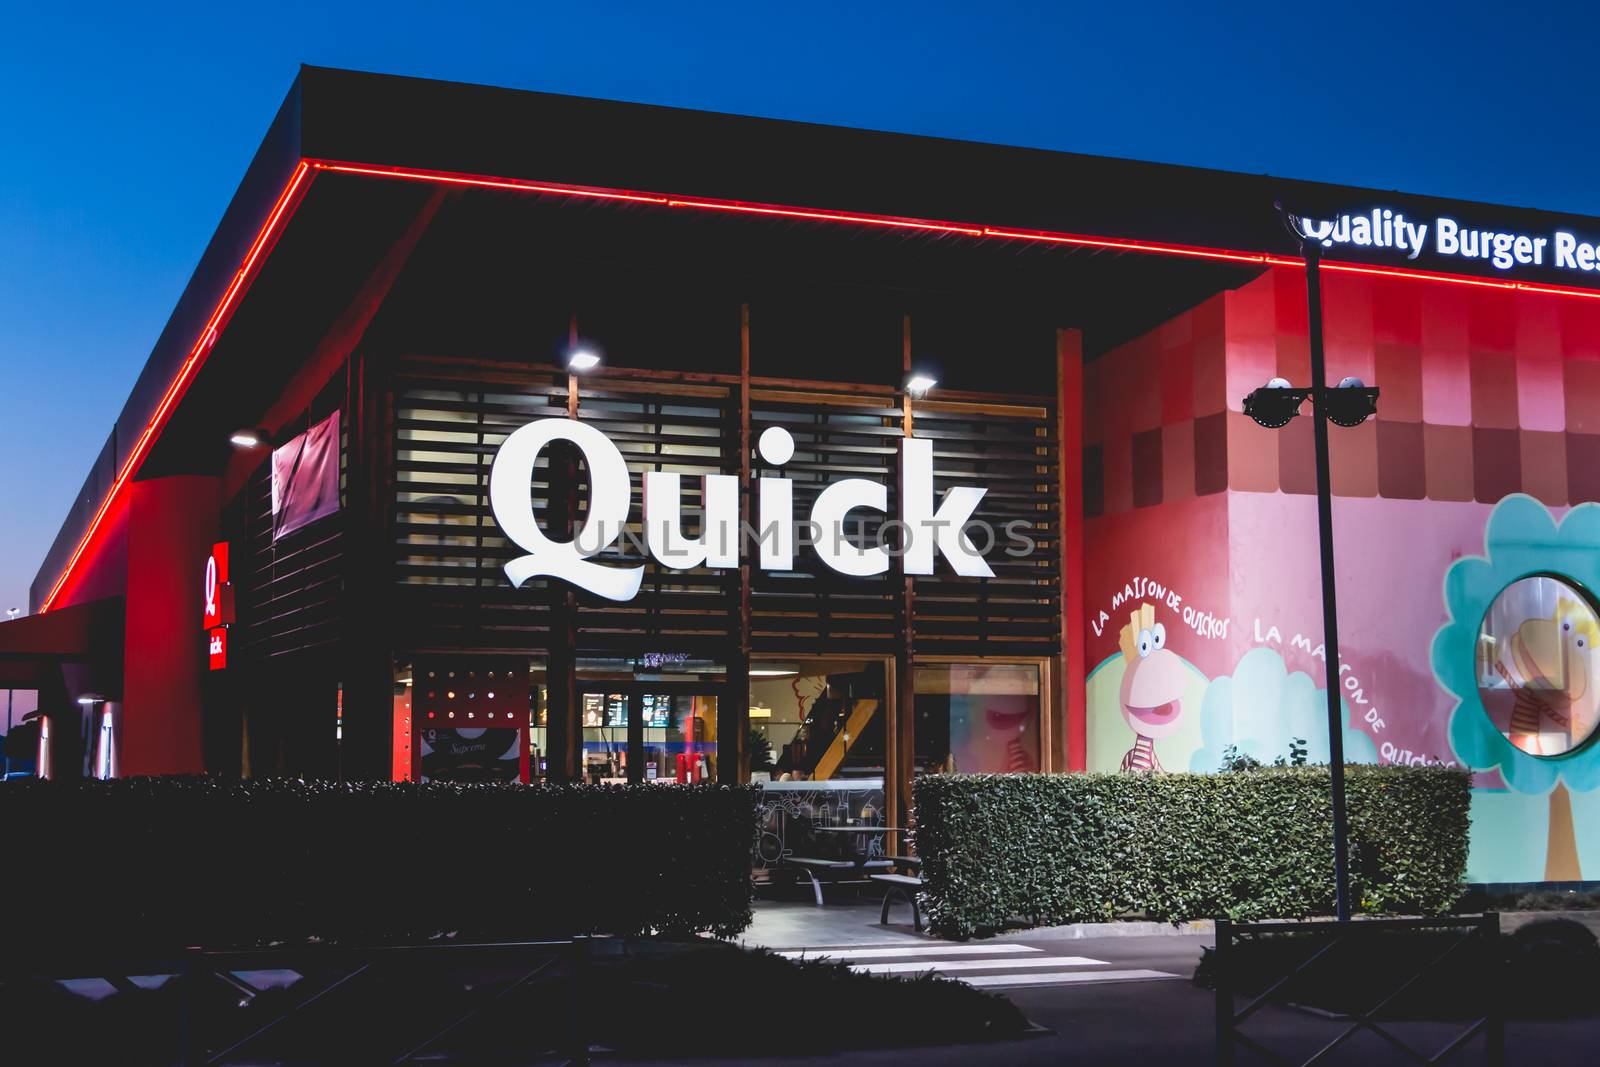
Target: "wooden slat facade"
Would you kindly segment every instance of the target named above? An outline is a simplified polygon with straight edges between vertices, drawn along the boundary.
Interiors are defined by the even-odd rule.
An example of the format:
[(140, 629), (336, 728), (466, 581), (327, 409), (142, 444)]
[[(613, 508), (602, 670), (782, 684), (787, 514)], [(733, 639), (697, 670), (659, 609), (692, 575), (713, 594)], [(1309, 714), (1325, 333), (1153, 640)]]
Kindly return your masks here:
[[(335, 655), (341, 640), (347, 577), (347, 535), (344, 509), (274, 539), (271, 488), (271, 461), (266, 461), (249, 476), (233, 510), (242, 535), (244, 552), (232, 561), (238, 617), (247, 624), (234, 630), (243, 638), (230, 652), (234, 658), (274, 661), (307, 656)], [(297, 425), (301, 431), (339, 409), (338, 390), (329, 390)], [(341, 420), (340, 463), (341, 504), (346, 494), (348, 441), (345, 421)]]
[[(907, 686), (916, 662), (980, 659), (1039, 662), (1046, 687), (1055, 687), (1061, 647), (1060, 440), (1054, 398), (963, 394), (910, 402), (912, 433), (933, 442), (935, 497), (957, 483), (987, 489), (975, 517), (996, 532), (992, 547), (972, 532), (996, 576), (985, 579), (961, 578), (937, 555), (934, 574), (906, 581), (897, 565), (881, 575), (857, 579), (828, 569), (801, 534), (792, 572), (762, 571), (753, 539), (741, 545), (741, 568), (668, 570), (643, 551), (643, 473), (666, 470), (680, 474), (687, 536), (697, 536), (701, 475), (749, 473), (746, 520), (757, 525), (759, 477), (791, 478), (795, 520), (804, 525), (821, 490), (847, 477), (884, 484), (888, 514), (852, 511), (846, 536), (869, 544), (896, 539), (882, 524), (899, 516), (899, 444), (907, 425), (905, 396), (890, 389), (718, 375), (609, 372), (573, 380), (555, 367), (401, 356), (386, 361), (375, 381), (383, 414), (376, 422), (380, 511), (367, 529), (382, 531), (373, 545), (352, 544), (347, 509), (272, 542), (268, 463), (253, 474), (239, 500), (245, 552), (236, 572), (240, 598), (239, 652), (268, 672), (300, 663), (328, 680), (350, 682), (349, 635), (357, 621), (398, 664), (423, 656), (523, 656), (549, 670), (551, 712), (565, 701), (575, 662), (623, 664), (646, 653), (683, 654), (712, 670), (710, 686), (729, 711), (721, 742), (740, 746), (750, 662), (811, 656), (892, 662)], [(628, 533), (593, 561), (646, 568), (638, 596), (618, 604), (543, 578), (513, 589), (502, 568), (523, 551), (503, 537), (489, 506), (489, 477), (496, 452), (509, 434), (532, 420), (568, 416), (576, 388), (576, 415), (615, 442), (629, 466), (632, 497)], [(531, 487), (535, 513), (553, 537), (562, 538), (569, 494), (575, 525), (587, 517), (587, 480), (580, 461), (557, 444), (540, 457)], [(795, 455), (778, 469), (764, 462), (754, 449), (762, 431), (776, 425), (790, 431)], [(357, 560), (378, 578), (378, 594), (356, 595), (350, 577)], [(896, 738), (894, 761), (904, 764), (912, 751), (910, 735)], [(576, 743), (551, 733), (548, 752)], [(351, 445), (347, 428), (341, 451), (342, 481)], [(891, 705), (910, 701), (908, 688)]]
[[(519, 383), (474, 381), (470, 367), (451, 378), (435, 360), (423, 375), (403, 366), (393, 385), (394, 566), (398, 611), (389, 624), (396, 640), (409, 649), (538, 650), (546, 646), (556, 590), (543, 578), (512, 590), (501, 568), (521, 551), (502, 537), (490, 511), (487, 482), (495, 451), (510, 432), (533, 419), (566, 415), (565, 376), (552, 372), (528, 372)], [(955, 483), (988, 489), (976, 517), (996, 532), (987, 556), (994, 579), (961, 578), (939, 560), (935, 575), (916, 578), (916, 648), (929, 655), (1051, 657), (1060, 653), (1059, 480), (1054, 409), (1049, 399), (914, 404), (916, 436), (934, 440), (936, 494)], [(608, 376), (580, 380), (578, 415), (618, 445), (629, 465), (633, 495), (628, 534), (593, 560), (646, 566), (639, 596), (622, 604), (579, 593), (575, 643), (581, 653), (622, 653), (669, 648), (725, 660), (736, 635), (740, 590), (739, 569), (666, 569), (637, 550), (643, 539), (643, 472), (672, 471), (681, 474), (686, 517), (698, 514), (700, 476), (738, 473), (741, 407), (738, 379), (687, 384)], [(823, 488), (843, 478), (866, 478), (888, 486), (890, 519), (899, 513), (895, 486), (901, 423), (900, 397), (839, 389), (754, 384), (750, 389), (748, 441), (777, 425), (793, 434), (796, 454), (779, 470), (752, 459), (752, 475), (791, 478), (796, 519), (803, 523)], [(791, 573), (750, 568), (751, 654), (894, 654), (903, 627), (895, 572), (863, 579), (834, 573), (802, 542)], [(533, 486), (535, 515), (548, 516), (551, 505), (550, 455), (541, 456)], [(846, 534), (875, 544), (884, 517), (858, 510)], [(1024, 537), (1034, 544), (1025, 557), (1007, 553)], [(586, 493), (578, 492), (578, 521), (583, 520)]]

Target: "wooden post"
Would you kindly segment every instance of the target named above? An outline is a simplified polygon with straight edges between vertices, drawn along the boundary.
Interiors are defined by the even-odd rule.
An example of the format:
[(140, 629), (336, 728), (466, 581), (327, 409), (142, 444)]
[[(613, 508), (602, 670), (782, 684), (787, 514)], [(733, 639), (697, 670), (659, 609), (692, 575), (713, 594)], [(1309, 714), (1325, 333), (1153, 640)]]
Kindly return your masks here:
[[(394, 672), (388, 621), (374, 615), (373, 606), (386, 603), (390, 592), (388, 564), (394, 553), (387, 538), (389, 445), (388, 384), (372, 351), (359, 345), (349, 356), (346, 399), (347, 483), (344, 541), (346, 587), (342, 660), (334, 685), (319, 689), (310, 728), (313, 737), (334, 735), (335, 699), (342, 699), (340, 732), (333, 769), (342, 779), (383, 780), (391, 776)], [(314, 742), (315, 751), (325, 751), (323, 743)]]
[[(578, 619), (575, 590), (564, 583), (553, 589), (552, 616), (547, 681), (548, 700), (547, 719), (548, 775), (555, 782), (579, 781), (582, 771), (582, 729), (576, 678), (576, 634)], [(552, 454), (552, 463), (559, 466), (559, 487), (552, 495), (553, 526), (566, 538), (572, 537), (576, 528), (576, 458), (569, 447)], [(567, 375), (567, 417), (577, 419), (579, 407), (578, 377), (569, 371)], [(569, 346), (577, 347), (577, 317), (574, 311), (569, 324)]]
[[(1085, 771), (1087, 755), (1086, 692), (1085, 578), (1083, 520), (1083, 367), (1081, 331), (1064, 328), (1057, 333), (1057, 419), (1060, 504), (1058, 542), (1061, 573), (1061, 643), (1055, 695), (1056, 719), (1064, 728), (1065, 768), (1071, 771)], [(1051, 740), (1052, 747), (1061, 742), (1063, 731), (1059, 728)]]
[[(333, 767), (342, 778), (384, 780), (392, 774), (394, 660), (392, 627), (377, 606), (389, 603), (393, 595), (394, 412), (392, 380), (387, 359), (392, 350), (384, 336), (369, 336), (391, 292), (444, 201), (444, 193), (435, 190), (367, 279), (353, 301), (319, 344), (316, 359), (333, 358), (343, 349), (346, 378), (343, 427), (347, 443), (343, 557), (345, 584), (340, 662), (331, 686), (321, 686), (310, 731), (314, 751), (334, 751)], [(333, 736), (338, 685), (343, 685), (337, 749), (315, 739)]]
[[(737, 784), (748, 781), (749, 684), (751, 611), (750, 602), (751, 565), (747, 553), (741, 545), (736, 609), (734, 613), (737, 629), (731, 642), (724, 697), (718, 716), (718, 783)], [(739, 455), (739, 538), (743, 540), (743, 531), (750, 528), (751, 446), (749, 304), (744, 303), (740, 312), (740, 361), (738, 449)]]
[[(885, 726), (885, 800), (891, 826), (907, 827), (911, 807), (910, 789), (914, 765), (914, 717), (915, 594), (912, 576), (906, 573), (904, 551), (896, 555), (894, 564), (900, 585), (899, 593), (900, 637), (893, 664), (893, 692), (888, 704)], [(912, 324), (910, 314), (905, 314), (902, 327), (902, 376), (909, 375), (912, 363)], [(904, 437), (913, 436), (912, 398), (901, 383), (901, 430)], [(903, 466), (897, 462), (895, 472), (897, 502), (904, 502)], [(897, 833), (886, 835), (886, 852), (897, 853), (905, 851)]]

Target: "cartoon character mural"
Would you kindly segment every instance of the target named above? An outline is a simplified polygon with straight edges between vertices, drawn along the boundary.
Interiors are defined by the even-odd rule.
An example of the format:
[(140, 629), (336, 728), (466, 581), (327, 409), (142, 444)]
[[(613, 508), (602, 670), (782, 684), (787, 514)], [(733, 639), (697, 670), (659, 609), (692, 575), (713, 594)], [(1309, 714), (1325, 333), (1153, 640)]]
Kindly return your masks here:
[(1135, 743), (1121, 759), (1121, 772), (1160, 773), (1162, 769), (1153, 744), (1157, 738), (1168, 736), (1176, 730), (1183, 712), (1183, 698), (1191, 675), (1178, 656), (1165, 647), (1167, 634), (1164, 624), (1155, 621), (1153, 604), (1144, 603), (1130, 614), (1128, 623), (1119, 632), (1119, 645), (1124, 665), (1119, 697), (1122, 714), (1135, 735)]
[[(1578, 881), (1584, 874), (1574, 816), (1574, 794), (1593, 796), (1600, 790), (1600, 745), (1594, 744), (1599, 679), (1593, 649), (1600, 627), (1592, 596), (1600, 587), (1600, 503), (1575, 506), (1559, 523), (1543, 504), (1521, 493), (1502, 499), (1488, 518), (1484, 555), (1460, 558), (1446, 571), (1443, 594), (1449, 620), (1435, 633), (1430, 656), (1435, 679), (1456, 701), (1449, 720), (1450, 741), (1460, 761), (1480, 772), (1498, 772), (1512, 793), (1548, 798), (1548, 820), (1544, 843), (1544, 881)], [(1474, 828), (1494, 817), (1488, 802), (1495, 791), (1486, 791), (1483, 820), (1475, 805)]]
[[(1478, 644), (1479, 690), (1486, 710), (1497, 724), (1505, 720), (1504, 731), (1514, 746), (1535, 756), (1557, 756), (1571, 750), (1586, 737), (1594, 719), (1593, 648), (1600, 635), (1593, 610), (1576, 598), (1561, 594), (1562, 582), (1553, 576), (1530, 576), (1510, 585), (1488, 610), (1491, 617), (1503, 606), (1524, 616), (1530, 608), (1540, 613), (1522, 618), (1508, 638), (1497, 639), (1487, 619)], [(1554, 599), (1554, 609), (1544, 613), (1537, 604)]]

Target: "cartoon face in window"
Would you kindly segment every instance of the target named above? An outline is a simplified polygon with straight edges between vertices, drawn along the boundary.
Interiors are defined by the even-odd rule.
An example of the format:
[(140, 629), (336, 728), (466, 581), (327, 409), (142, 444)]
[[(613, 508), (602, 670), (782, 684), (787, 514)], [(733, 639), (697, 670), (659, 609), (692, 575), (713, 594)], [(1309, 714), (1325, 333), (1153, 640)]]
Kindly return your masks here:
[(1479, 685), (1485, 708), (1508, 741), (1526, 753), (1543, 756), (1560, 756), (1584, 743), (1596, 726), (1597, 692), (1595, 645), (1600, 641), (1600, 618), (1582, 595), (1561, 580), (1547, 576), (1535, 576), (1512, 583), (1494, 600), (1481, 625), (1479, 639)]

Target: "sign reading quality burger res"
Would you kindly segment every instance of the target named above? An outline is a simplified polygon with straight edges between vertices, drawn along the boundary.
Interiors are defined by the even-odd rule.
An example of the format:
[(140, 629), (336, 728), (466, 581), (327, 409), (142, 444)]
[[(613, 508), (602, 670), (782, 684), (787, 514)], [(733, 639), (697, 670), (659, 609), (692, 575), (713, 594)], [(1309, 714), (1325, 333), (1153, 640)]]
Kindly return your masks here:
[[(525, 552), (504, 566), (514, 587), (541, 576), (556, 578), (613, 601), (630, 601), (641, 587), (643, 565), (606, 565), (590, 559), (614, 544), (623, 533), (631, 510), (630, 476), (621, 451), (599, 430), (573, 418), (547, 418), (528, 423), (509, 435), (496, 454), (490, 476), (490, 505), (503, 534)], [(899, 460), (903, 490), (899, 517), (883, 525), (898, 528), (897, 548), (846, 536), (853, 511), (887, 513), (888, 486), (868, 479), (848, 478), (831, 483), (819, 494), (804, 525), (812, 548), (826, 565), (840, 574), (864, 577), (887, 573), (894, 551), (902, 555), (907, 575), (934, 574), (935, 555), (943, 555), (957, 575), (990, 578), (994, 573), (965, 530), (986, 490), (968, 486), (951, 487), (935, 507), (932, 441), (909, 437), (901, 439)], [(737, 476), (710, 475), (703, 477), (701, 534), (692, 540), (684, 536), (681, 482), (678, 473), (653, 471), (644, 473), (644, 531), (648, 553), (669, 569), (738, 567), (741, 536)], [(581, 452), (589, 472), (590, 490), (586, 520), (571, 541), (554, 540), (541, 529), (533, 510), (532, 484), (535, 465), (544, 448), (556, 441), (568, 442)], [(793, 570), (798, 538), (791, 479), (763, 476), (757, 479), (754, 538), (758, 547), (758, 566), (765, 570)], [(794, 437), (780, 426), (762, 432), (757, 451), (765, 464), (781, 468), (794, 454)], [(1012, 529), (1012, 538), (1033, 543)]]

